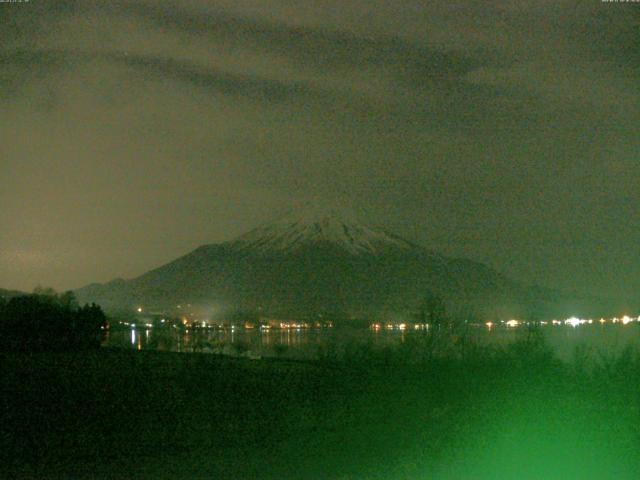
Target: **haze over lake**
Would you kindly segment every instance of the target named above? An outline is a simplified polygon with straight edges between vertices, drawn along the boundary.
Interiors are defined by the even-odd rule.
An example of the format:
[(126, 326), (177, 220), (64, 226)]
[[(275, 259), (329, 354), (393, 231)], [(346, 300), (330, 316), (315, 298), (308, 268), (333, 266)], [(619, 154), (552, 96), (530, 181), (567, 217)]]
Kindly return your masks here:
[[(235, 328), (188, 331), (171, 329), (160, 330), (140, 327), (110, 330), (102, 346), (142, 350), (164, 350), (180, 352), (205, 352), (232, 355), (246, 355), (250, 353), (261, 356), (303, 359), (315, 359), (323, 349), (332, 348), (339, 355), (352, 345), (372, 345), (375, 349), (399, 345), (408, 339), (422, 335), (421, 331), (381, 329), (377, 331), (372, 329), (328, 328), (272, 329), (268, 330)], [(572, 360), (578, 349), (595, 357), (619, 355), (627, 348), (640, 349), (640, 324), (636, 323), (625, 325), (619, 323), (604, 325), (596, 324), (573, 327), (569, 325), (539, 327), (547, 343), (562, 360)], [(458, 333), (459, 338), (464, 337), (481, 345), (504, 346), (526, 335), (526, 325), (514, 328), (502, 327), (468, 326)], [(236, 347), (241, 346), (240, 352)]]

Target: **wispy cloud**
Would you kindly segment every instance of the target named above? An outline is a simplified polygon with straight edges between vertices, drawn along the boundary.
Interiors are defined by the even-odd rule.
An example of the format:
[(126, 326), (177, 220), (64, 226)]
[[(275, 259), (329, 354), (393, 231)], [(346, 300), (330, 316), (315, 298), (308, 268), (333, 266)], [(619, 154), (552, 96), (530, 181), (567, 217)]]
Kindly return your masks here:
[[(226, 239), (267, 218), (270, 211), (306, 197), (341, 199), (366, 206), (373, 220), (449, 253), (486, 260), (521, 278), (539, 283), (582, 282), (588, 286), (588, 274), (577, 264), (547, 276), (544, 264), (528, 261), (542, 256), (529, 237), (539, 238), (551, 259), (559, 252), (575, 257), (563, 240), (570, 229), (588, 238), (610, 237), (612, 255), (630, 249), (626, 239), (613, 233), (628, 217), (628, 205), (640, 199), (630, 179), (640, 174), (635, 157), (639, 146), (634, 126), (639, 121), (637, 28), (640, 10), (636, 7), (569, 0), (425, 2), (421, 0), (327, 0), (320, 2), (206, 0), (68, 1), (0, 6), (0, 220), (7, 233), (0, 235), (0, 249), (16, 251), (35, 227), (49, 233), (49, 239), (39, 235), (30, 248), (42, 252), (57, 242), (94, 246), (95, 264), (77, 268), (59, 283), (68, 286), (138, 273), (204, 242)], [(136, 261), (112, 261), (137, 245), (145, 245)], [(32, 287), (11, 281), (18, 273), (0, 278), (6, 286)], [(591, 221), (573, 211), (594, 212)], [(29, 229), (18, 221), (28, 216)]]

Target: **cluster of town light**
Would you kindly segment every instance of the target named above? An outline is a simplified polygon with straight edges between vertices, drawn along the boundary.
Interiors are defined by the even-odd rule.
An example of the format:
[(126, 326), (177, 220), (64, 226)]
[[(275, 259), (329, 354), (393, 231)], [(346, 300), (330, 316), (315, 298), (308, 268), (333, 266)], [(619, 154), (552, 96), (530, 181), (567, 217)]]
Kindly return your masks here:
[(131, 327), (131, 329), (134, 329), (138, 327), (143, 328), (152, 328), (153, 326), (153, 324), (149, 323), (143, 323), (139, 324), (126, 322), (121, 322), (122, 325)]
[[(306, 322), (279, 322), (274, 323), (272, 322), (268, 324), (263, 324), (259, 326), (260, 330), (264, 331), (268, 331), (272, 329), (277, 329), (288, 330), (293, 329), (297, 330), (315, 328), (333, 327), (332, 322), (321, 323), (319, 322), (314, 323)], [(251, 329), (255, 328), (255, 324), (247, 323), (243, 326), (247, 329)]]
[[(248, 322), (241, 325), (229, 324), (221, 325), (217, 323), (210, 323), (205, 320), (189, 320), (185, 316), (175, 322), (186, 328), (195, 328), (231, 330), (242, 329), (249, 330), (258, 329), (261, 331), (270, 331), (271, 329), (280, 330), (297, 330), (317, 328), (333, 328), (333, 322), (284, 322), (264, 324), (256, 324)], [(135, 323), (121, 321), (120, 324), (132, 328), (130, 329), (141, 328), (151, 329), (157, 324), (141, 322)], [(164, 318), (160, 319), (160, 324), (164, 324), (168, 321)], [(172, 326), (177, 329), (178, 327), (175, 323)]]
[[(609, 319), (601, 318), (595, 322), (593, 319), (584, 319), (576, 317), (571, 317), (564, 320), (560, 320), (554, 319), (550, 321), (541, 321), (536, 323), (544, 326), (549, 324), (554, 326), (565, 325), (575, 327), (586, 324), (590, 325), (595, 323), (604, 324), (609, 323), (616, 324), (620, 323), (624, 325), (634, 322), (640, 322), (640, 315), (636, 318), (625, 315), (619, 318), (615, 317)], [(525, 322), (513, 319), (506, 321), (502, 321), (499, 323), (511, 328), (517, 327), (521, 325), (529, 325), (534, 322)], [(495, 325), (493, 322), (486, 322), (484, 326), (491, 328)]]
[[(575, 327), (586, 324), (590, 325), (595, 323), (604, 324), (610, 323), (626, 325), (633, 322), (640, 322), (640, 316), (636, 317), (631, 317), (627, 315), (620, 317), (614, 317), (609, 319), (601, 318), (595, 322), (593, 319), (584, 319), (576, 317), (571, 317), (564, 320), (559, 320), (555, 319), (548, 321), (531, 322), (512, 319), (506, 321), (502, 320), (498, 322), (487, 321), (483, 324), (490, 330), (497, 325), (505, 326), (508, 328), (514, 328), (523, 325), (539, 324), (543, 326), (550, 325), (556, 326), (565, 325)], [(295, 322), (281, 322), (277, 324), (265, 324), (256, 326), (262, 331), (270, 331), (272, 328), (285, 330), (292, 329), (298, 330), (312, 328), (329, 327), (333, 326), (331, 322), (321, 324), (319, 323)], [(375, 331), (386, 330), (399, 330), (403, 331), (411, 329), (416, 330), (428, 330), (431, 326), (427, 323), (418, 324), (396, 323), (374, 323), (369, 327)], [(205, 321), (200, 322), (193, 320), (190, 325), (205, 328), (220, 328), (220, 326), (208, 323)], [(147, 328), (152, 328), (154, 324), (148, 323), (142, 323), (138, 327)], [(242, 326), (246, 329), (252, 329), (257, 327), (250, 323), (246, 323)], [(136, 327), (136, 323), (121, 322), (126, 326)], [(183, 316), (182, 321), (184, 326), (188, 326), (188, 320)], [(135, 309), (139, 313), (143, 312), (142, 306)], [(239, 328), (234, 325), (228, 326), (233, 330)], [(165, 319), (161, 319), (161, 323), (165, 323)]]
[(429, 324), (416, 324), (398, 323), (400, 324), (388, 323), (385, 324), (381, 323), (374, 323), (369, 327), (375, 331), (379, 331), (384, 329), (389, 330), (399, 330), (403, 331), (411, 329), (416, 330), (429, 330)]
[[(636, 317), (625, 316), (619, 317), (615, 317), (607, 319), (601, 318), (598, 320), (588, 319), (584, 319), (576, 317), (571, 317), (564, 320), (559, 320), (555, 319), (548, 321), (531, 322), (514, 319), (498, 321), (496, 322), (488, 321), (483, 324), (489, 329), (491, 329), (497, 326), (503, 326), (509, 328), (514, 328), (525, 325), (530, 325), (534, 324), (543, 326), (550, 325), (556, 326), (565, 325), (575, 327), (587, 324), (591, 325), (595, 323), (602, 324), (621, 324), (626, 325), (633, 322), (640, 322), (640, 316)], [(430, 324), (410, 324), (402, 323), (398, 324), (392, 323), (373, 323), (370, 327), (373, 331), (390, 330), (429, 330)]]

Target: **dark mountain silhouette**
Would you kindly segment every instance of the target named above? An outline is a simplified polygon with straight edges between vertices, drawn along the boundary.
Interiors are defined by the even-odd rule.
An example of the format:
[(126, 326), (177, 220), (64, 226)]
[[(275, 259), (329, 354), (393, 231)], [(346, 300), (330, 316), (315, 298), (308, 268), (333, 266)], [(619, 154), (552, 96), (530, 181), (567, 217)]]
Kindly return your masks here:
[(3, 289), (0, 288), (0, 298), (7, 300), (14, 297), (29, 295), (27, 293), (15, 290), (11, 290)]
[(257, 228), (229, 242), (202, 246), (180, 258), (131, 280), (118, 279), (105, 284), (93, 284), (75, 291), (81, 301), (93, 301), (109, 309), (133, 307), (140, 304), (166, 309), (187, 303), (245, 310), (260, 310), (266, 315), (301, 318), (329, 315), (344, 318), (374, 318), (383, 317), (407, 318), (417, 313), (428, 296), (436, 295), (444, 299), (449, 313), (458, 318), (494, 318), (515, 315), (535, 318), (561, 314), (570, 308), (571, 315), (594, 309), (590, 299), (570, 299), (553, 290), (528, 287), (512, 280), (484, 264), (465, 259), (449, 258), (387, 232), (371, 228), (333, 212), (311, 210), (298, 215), (286, 215), (274, 222)]

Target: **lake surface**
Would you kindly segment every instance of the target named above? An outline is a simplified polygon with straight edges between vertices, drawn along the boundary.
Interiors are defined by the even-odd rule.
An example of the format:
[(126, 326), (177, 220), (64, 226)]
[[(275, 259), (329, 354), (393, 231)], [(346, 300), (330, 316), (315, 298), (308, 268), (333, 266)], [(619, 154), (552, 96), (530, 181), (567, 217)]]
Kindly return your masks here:
[[(393, 329), (312, 328), (263, 330), (242, 328), (185, 330), (169, 328), (115, 328), (107, 332), (103, 346), (143, 350), (156, 350), (182, 352), (205, 352), (258, 357), (273, 356), (301, 359), (316, 358), (324, 353), (339, 355), (352, 345), (369, 344), (375, 348), (396, 345), (406, 341), (415, 335), (422, 335), (420, 331)], [(617, 355), (628, 347), (640, 349), (640, 323), (624, 324), (563, 325), (550, 325), (539, 327), (548, 344), (561, 359), (570, 360), (578, 347), (594, 355)], [(522, 337), (526, 333), (525, 326), (510, 328), (502, 326), (490, 328), (483, 326), (467, 326), (460, 334), (480, 344), (505, 345)]]

